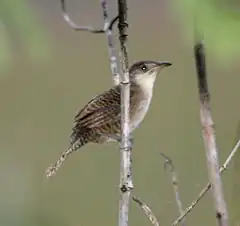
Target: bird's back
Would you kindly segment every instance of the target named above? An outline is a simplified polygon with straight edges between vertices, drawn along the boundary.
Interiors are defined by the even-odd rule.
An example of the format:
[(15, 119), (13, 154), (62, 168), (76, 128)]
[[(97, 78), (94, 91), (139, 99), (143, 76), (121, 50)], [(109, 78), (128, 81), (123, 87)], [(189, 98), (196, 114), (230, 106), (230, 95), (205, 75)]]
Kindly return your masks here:
[[(103, 93), (98, 95), (88, 102), (84, 108), (75, 116), (74, 125), (73, 131), (71, 137), (71, 143), (76, 142), (80, 137), (84, 136), (88, 136), (89, 141), (101, 143), (107, 140), (105, 135), (104, 137), (100, 134), (110, 134), (119, 135), (120, 133), (121, 127), (120, 123), (121, 119), (121, 98), (120, 100), (121, 93), (121, 89), (120, 84)], [(130, 129), (132, 130), (136, 128), (140, 123), (143, 119), (147, 111), (150, 101), (149, 97), (145, 95), (142, 89), (137, 84), (132, 83), (130, 89)]]

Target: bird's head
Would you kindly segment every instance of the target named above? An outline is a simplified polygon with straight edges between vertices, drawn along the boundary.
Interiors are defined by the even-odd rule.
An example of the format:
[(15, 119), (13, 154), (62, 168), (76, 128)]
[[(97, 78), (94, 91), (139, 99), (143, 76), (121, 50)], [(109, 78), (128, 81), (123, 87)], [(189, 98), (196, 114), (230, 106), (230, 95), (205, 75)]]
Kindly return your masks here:
[(173, 65), (171, 63), (167, 62), (162, 62), (146, 60), (147, 61), (139, 61), (133, 64), (129, 69), (129, 75), (130, 81), (147, 88), (153, 88), (153, 85), (155, 81), (156, 77), (160, 72), (163, 68)]

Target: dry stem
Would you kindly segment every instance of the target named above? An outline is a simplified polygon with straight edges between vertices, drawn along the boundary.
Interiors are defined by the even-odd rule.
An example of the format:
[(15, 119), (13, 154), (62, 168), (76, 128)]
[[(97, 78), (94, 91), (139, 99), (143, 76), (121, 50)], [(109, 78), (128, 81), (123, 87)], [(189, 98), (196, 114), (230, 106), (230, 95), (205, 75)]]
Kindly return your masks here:
[(222, 187), (222, 184), (219, 172), (219, 167), (218, 152), (216, 143), (215, 132), (213, 126), (213, 122), (210, 109), (210, 95), (208, 89), (205, 61), (204, 45), (200, 42), (197, 42), (194, 48), (196, 65), (198, 81), (199, 92), (200, 102), (200, 113), (201, 123), (203, 128), (202, 132), (205, 145), (208, 169), (209, 178), (212, 185), (213, 186), (212, 193), (214, 199), (216, 214), (218, 225), (223, 226), (228, 226), (228, 215)]
[(121, 56), (124, 58), (121, 61), (122, 65), (121, 84), (121, 144), (121, 148), (120, 181), (120, 186), (121, 194), (119, 206), (119, 226), (128, 226), (129, 204), (130, 203), (131, 191), (133, 189), (132, 174), (132, 145), (129, 138), (130, 134), (129, 123), (130, 96), (130, 88), (128, 66), (127, 41), (127, 4), (126, 0), (118, 0), (118, 8), (119, 22), (118, 26), (119, 30), (119, 36), (121, 51)]
[[(168, 165), (172, 168), (170, 170), (171, 174), (172, 184), (175, 196), (175, 199), (177, 204), (178, 210), (181, 216), (183, 214), (183, 210), (182, 203), (180, 197), (179, 189), (179, 185), (177, 177), (177, 175), (174, 164), (173, 163), (172, 159), (171, 159), (166, 155), (163, 153), (159, 153), (163, 156), (164, 160), (165, 158), (164, 169), (166, 169)], [(182, 224), (185, 225), (185, 223), (182, 219)]]

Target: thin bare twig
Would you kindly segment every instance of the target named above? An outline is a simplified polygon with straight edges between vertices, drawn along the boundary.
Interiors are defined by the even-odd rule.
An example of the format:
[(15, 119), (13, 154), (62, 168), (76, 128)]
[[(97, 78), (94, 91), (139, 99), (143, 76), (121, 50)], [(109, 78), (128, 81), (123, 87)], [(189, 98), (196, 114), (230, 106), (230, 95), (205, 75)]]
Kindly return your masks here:
[[(191, 205), (184, 210), (183, 214), (182, 214), (173, 222), (172, 226), (176, 226), (179, 223), (185, 218), (187, 214), (189, 214), (192, 210), (204, 196), (209, 190), (211, 187), (211, 185), (209, 181), (206, 186), (202, 189), (198, 196), (191, 204)], [(236, 153), (240, 147), (240, 140), (239, 140), (233, 149), (230, 153), (228, 157), (222, 166), (219, 171), (220, 173), (221, 174), (227, 170), (228, 166)]]
[(130, 136), (129, 120), (130, 98), (130, 88), (128, 66), (127, 41), (127, 26), (128, 28), (127, 19), (127, 0), (118, 0), (118, 8), (119, 22), (118, 26), (119, 30), (119, 36), (121, 51), (121, 56), (124, 58), (121, 61), (122, 66), (121, 81), (121, 137), (121, 143), (120, 147), (121, 151), (120, 177), (120, 185), (121, 195), (119, 205), (119, 226), (128, 226), (129, 204), (130, 202), (131, 192), (133, 188), (132, 175), (132, 145), (129, 138)]
[(149, 206), (145, 203), (144, 203), (139, 199), (138, 198), (133, 196), (132, 198), (140, 207), (143, 211), (144, 213), (149, 219), (154, 226), (158, 226), (160, 225), (158, 220), (157, 219), (154, 215), (152, 211)]
[(93, 33), (104, 33), (109, 30), (112, 30), (113, 26), (116, 22), (118, 20), (118, 16), (114, 17), (110, 23), (108, 23), (108, 26), (104, 26), (104, 28), (102, 29), (96, 29), (91, 26), (80, 26), (73, 22), (70, 18), (67, 12), (66, 11), (66, 5), (65, 0), (61, 0), (61, 7), (63, 16), (65, 20), (71, 28), (72, 28), (78, 31), (87, 31)]
[(204, 46), (202, 42), (197, 41), (194, 47), (195, 58), (197, 74), (200, 102), (200, 113), (201, 123), (203, 128), (202, 132), (206, 150), (207, 163), (208, 167), (208, 171), (210, 182), (213, 186), (212, 193), (214, 199), (216, 214), (218, 225), (224, 226), (228, 226), (228, 215), (222, 187), (222, 184), (219, 172), (219, 168), (218, 151), (216, 143), (215, 132), (213, 126), (213, 122), (211, 114), (210, 105), (210, 96), (208, 88), (207, 80), (207, 76), (205, 62), (205, 57)]
[(90, 26), (80, 26), (74, 23), (70, 18), (67, 12), (66, 11), (66, 7), (65, 0), (61, 0), (61, 5), (63, 16), (65, 20), (68, 24), (69, 26), (78, 31), (87, 31), (92, 33), (99, 34), (105, 33), (107, 37), (108, 47), (109, 57), (111, 70), (113, 77), (113, 81), (116, 86), (120, 83), (120, 77), (119, 72), (117, 66), (117, 59), (115, 50), (114, 45), (112, 31), (114, 25), (118, 19), (118, 15), (111, 21), (109, 21), (108, 10), (108, 6), (106, 0), (100, 0), (100, 4), (102, 8), (104, 21), (104, 28), (102, 29), (96, 29)]
[(114, 19), (115, 21), (110, 23), (109, 21), (108, 14), (108, 6), (106, 0), (100, 0), (101, 7), (102, 7), (104, 22), (104, 30), (106, 34), (107, 38), (108, 48), (110, 64), (111, 69), (112, 73), (113, 79), (114, 84), (117, 85), (120, 83), (120, 78), (117, 62), (116, 50), (115, 52), (113, 37), (112, 32), (112, 27), (115, 22), (118, 18), (118, 16)]
[[(162, 155), (165, 161), (164, 164), (164, 170), (168, 169), (167, 168), (167, 166), (168, 166), (172, 167), (170, 169), (173, 189), (174, 190), (175, 198), (177, 204), (178, 210), (181, 216), (183, 214), (183, 210), (182, 203), (180, 198), (179, 187), (179, 183), (177, 178), (177, 174), (172, 159), (168, 157), (168, 156), (161, 152), (160, 154)], [(186, 222), (182, 221), (182, 224), (185, 225), (185, 223)]]

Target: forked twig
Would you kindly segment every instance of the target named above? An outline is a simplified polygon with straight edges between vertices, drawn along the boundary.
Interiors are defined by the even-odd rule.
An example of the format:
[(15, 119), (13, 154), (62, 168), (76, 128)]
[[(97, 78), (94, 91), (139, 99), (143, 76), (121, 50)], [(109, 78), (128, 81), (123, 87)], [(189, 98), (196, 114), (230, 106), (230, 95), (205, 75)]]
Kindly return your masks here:
[(121, 56), (124, 60), (121, 60), (122, 65), (121, 82), (121, 139), (121, 146), (120, 144), (121, 152), (120, 177), (120, 185), (121, 195), (119, 205), (119, 226), (128, 226), (129, 208), (130, 199), (131, 195), (131, 192), (133, 188), (132, 175), (132, 145), (129, 138), (130, 136), (130, 132), (129, 123), (130, 119), (129, 115), (130, 103), (130, 88), (128, 66), (127, 41), (127, 26), (128, 28), (127, 19), (127, 0), (118, 0), (118, 8), (119, 22), (118, 26), (119, 30), (119, 37), (121, 52)]
[(107, 37), (108, 48), (110, 65), (111, 70), (113, 77), (113, 81), (116, 86), (120, 83), (120, 78), (119, 71), (117, 67), (117, 58), (114, 46), (112, 31), (114, 25), (117, 21), (119, 17), (117, 16), (110, 21), (109, 22), (108, 10), (108, 6), (106, 0), (100, 0), (100, 4), (102, 8), (104, 23), (104, 28), (102, 29), (96, 29), (90, 26), (80, 26), (74, 23), (70, 18), (67, 12), (66, 11), (66, 7), (65, 0), (61, 0), (61, 5), (63, 16), (65, 20), (68, 24), (69, 26), (78, 31), (87, 31), (92, 33), (99, 34), (105, 33)]
[(210, 96), (208, 88), (205, 58), (204, 46), (202, 42), (196, 41), (194, 48), (196, 68), (197, 73), (199, 93), (200, 103), (200, 115), (201, 123), (203, 128), (202, 133), (205, 145), (208, 169), (208, 173), (210, 181), (213, 187), (212, 191), (215, 207), (217, 221), (219, 226), (228, 226), (228, 215), (222, 187), (222, 184), (219, 172), (219, 167), (218, 152), (213, 124), (210, 107)]
[(63, 16), (65, 20), (68, 24), (69, 26), (75, 30), (80, 31), (88, 31), (92, 33), (104, 33), (108, 30), (112, 30), (113, 26), (116, 22), (118, 20), (118, 16), (114, 17), (107, 27), (105, 25), (103, 29), (96, 29), (91, 26), (80, 26), (73, 22), (70, 18), (67, 12), (66, 11), (66, 5), (65, 0), (60, 0), (61, 2), (61, 7)]
[[(175, 198), (180, 215), (183, 214), (183, 210), (182, 203), (180, 198), (179, 187), (179, 183), (177, 178), (177, 174), (172, 159), (171, 160), (168, 156), (161, 152), (160, 154), (162, 155), (165, 161), (164, 162), (164, 170), (168, 169), (167, 168), (167, 166), (168, 166), (172, 167), (170, 169), (173, 189), (174, 190)], [(182, 221), (182, 224), (185, 225), (185, 223), (186, 222)]]
[[(187, 214), (189, 214), (192, 210), (204, 196), (207, 193), (211, 187), (211, 185), (209, 181), (206, 186), (202, 189), (198, 196), (191, 204), (191, 205), (184, 210), (183, 214), (180, 215), (172, 224), (172, 226), (175, 226), (179, 223), (185, 218)], [(228, 166), (236, 153), (240, 147), (240, 140), (239, 140), (233, 149), (230, 153), (226, 160), (222, 166), (219, 171), (220, 173), (221, 174), (227, 170)]]
[(160, 225), (159, 222), (155, 216), (150, 208), (147, 204), (142, 202), (141, 200), (134, 196), (132, 198), (140, 207), (143, 211), (144, 213), (149, 219), (154, 226), (158, 226)]

